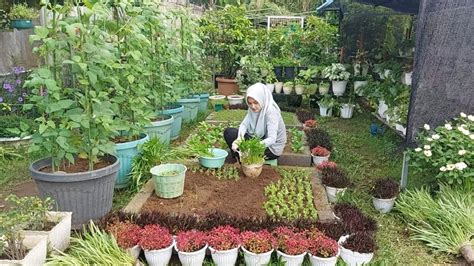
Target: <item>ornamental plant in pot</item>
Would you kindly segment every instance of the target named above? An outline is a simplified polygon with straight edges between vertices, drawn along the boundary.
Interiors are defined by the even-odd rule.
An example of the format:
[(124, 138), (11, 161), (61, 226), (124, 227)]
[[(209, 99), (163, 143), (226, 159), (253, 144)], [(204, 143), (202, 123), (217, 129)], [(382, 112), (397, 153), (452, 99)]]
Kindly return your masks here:
[[(117, 86), (117, 82), (115, 78), (121, 65), (116, 48), (103, 39), (105, 33), (100, 22), (109, 18), (110, 11), (98, 3), (93, 9), (98, 12), (86, 11), (75, 18), (68, 17), (70, 9), (56, 6), (53, 11), (55, 17), (61, 17), (60, 21), (44, 27), (35, 27), (35, 34), (29, 37), (40, 44), (35, 50), (39, 52), (39, 56), (51, 64), (41, 66), (33, 70), (25, 84), (28, 88), (33, 88), (31, 100), (42, 115), (37, 120), (39, 128), (32, 138), (31, 152), (40, 150), (48, 154), (48, 158), (42, 159), (32, 163), (29, 169), (42, 198), (52, 197), (57, 204), (58, 210), (73, 212), (72, 224), (79, 227), (90, 219), (99, 219), (111, 209), (112, 204), (113, 188), (119, 168), (119, 160), (114, 155), (114, 144), (109, 139), (121, 129), (115, 119), (119, 115), (114, 93), (109, 90)], [(84, 51), (82, 47), (89, 47), (91, 50)], [(73, 28), (76, 34), (70, 34)], [(25, 105), (27, 109), (34, 105)], [(93, 14), (95, 19), (89, 19)], [(49, 97), (43, 97), (46, 93)]]
[(235, 265), (238, 255), (241, 240), (240, 239), (240, 230), (228, 225), (224, 226), (219, 226), (214, 228), (208, 232), (208, 238), (207, 238), (212, 258), (214, 262), (217, 266), (231, 266)]
[(159, 225), (154, 224), (150, 224), (145, 226), (141, 231), (139, 235), (139, 244), (141, 248), (145, 250), (145, 255), (148, 265), (155, 266), (165, 266), (169, 263), (172, 253), (172, 249), (174, 245), (174, 240), (168, 229)]
[(305, 131), (305, 132), (307, 139), (308, 144), (310, 148), (311, 149), (317, 146), (321, 146), (331, 151), (333, 146), (332, 143), (330, 135), (325, 130), (316, 127)]
[(329, 91), (330, 84), (326, 82), (321, 82), (318, 87), (318, 90), (321, 95), (326, 95)]
[(323, 117), (327, 117), (332, 116), (332, 108), (336, 105), (336, 101), (331, 95), (327, 94), (318, 102), (318, 103), (320, 111), (320, 115)]
[(206, 252), (208, 246), (206, 233), (201, 231), (193, 230), (188, 231), (184, 231), (177, 234), (176, 241), (176, 248), (180, 260), (182, 265), (187, 266), (199, 266), (203, 263)]
[(275, 93), (279, 93), (278, 94), (282, 92), (283, 86), (284, 83), (282, 82), (275, 82)]
[(348, 79), (349, 81), (350, 74), (346, 69), (343, 64), (335, 63), (334, 63), (330, 66), (325, 68), (322, 73), (324, 77), (332, 81), (332, 87), (334, 95), (338, 96), (342, 96), (346, 89)]
[(316, 167), (320, 165), (322, 163), (328, 161), (331, 153), (329, 150), (321, 146), (317, 146), (311, 150), (312, 160), (313, 158), (313, 163)]
[(286, 82), (285, 82), (283, 86), (283, 93), (286, 95), (288, 95), (292, 93), (294, 85), (294, 82), (290, 81)]
[(305, 87), (307, 84), (304, 80), (300, 79), (296, 79), (295, 82), (295, 93), (298, 95), (302, 95), (304, 93), (305, 89)]
[(338, 165), (334, 162), (330, 161), (325, 161), (323, 162), (317, 166), (316, 165), (316, 170), (320, 172), (321, 172), (327, 168), (336, 168), (337, 166)]
[(341, 118), (348, 119), (352, 118), (353, 114), (353, 111), (355, 106), (354, 102), (354, 98), (355, 96), (353, 91), (351, 90), (349, 98), (347, 100), (343, 100), (343, 101), (340, 105), (340, 114)]
[(315, 119), (311, 119), (304, 121), (303, 128), (304, 131), (310, 130), (317, 127), (318, 123)]
[(278, 227), (273, 230), (273, 234), (277, 242), (277, 254), (280, 259), (287, 265), (294, 266), (302, 265), (304, 258), (306, 254), (308, 243), (305, 233), (297, 232), (290, 228), (286, 227)]
[(269, 231), (265, 230), (261, 230), (257, 232), (249, 231), (245, 231), (241, 233), (242, 249), (244, 253), (244, 259), (246, 265), (254, 266), (261, 265), (266, 265), (270, 262), (272, 253), (277, 244), (275, 239)]
[(310, 261), (312, 265), (325, 266), (332, 266), (336, 265), (337, 260), (340, 253), (339, 247), (337, 241), (328, 237), (321, 232), (316, 231), (308, 234), (308, 249)]
[(340, 254), (342, 259), (349, 265), (361, 265), (369, 263), (372, 259), (375, 251), (377, 247), (375, 242), (373, 232), (357, 232), (350, 235), (341, 237), (338, 243), (340, 244), (341, 248)]
[(343, 194), (348, 186), (350, 185), (350, 181), (346, 173), (342, 170), (338, 168), (325, 168), (321, 173), (322, 183), (325, 187), (329, 202), (333, 203), (336, 202), (337, 196), (339, 193)]
[(38, 11), (32, 8), (29, 8), (26, 3), (21, 3), (17, 4), (14, 4), (11, 9), (8, 15), (11, 23), (12, 28), (21, 29), (26, 29), (33, 28), (34, 26), (32, 20), (33, 19), (38, 17), (39, 16)]
[(139, 243), (141, 240), (142, 228), (135, 224), (128, 222), (117, 222), (107, 226), (107, 231), (112, 234), (115, 238), (118, 244), (121, 248), (125, 250), (136, 260), (140, 254), (141, 250)]
[(389, 178), (380, 179), (376, 180), (375, 184), (372, 190), (372, 194), (373, 198), (372, 200), (375, 208), (377, 210), (381, 213), (388, 213), (392, 209), (395, 202), (396, 198), (399, 193), (399, 186), (397, 182)]
[(237, 105), (242, 105), (244, 100), (244, 96), (240, 95), (234, 95), (236, 94), (227, 96), (228, 101), (230, 106)]
[[(214, 148), (215, 140), (212, 136), (211, 138), (212, 132), (207, 131), (205, 134), (195, 134), (190, 136), (188, 141), (186, 145), (188, 154), (198, 157), (200, 163), (202, 167), (209, 168), (220, 168), (223, 166), (228, 153), (227, 151), (219, 148)], [(206, 125), (201, 128), (206, 129), (206, 128), (211, 129)], [(222, 131), (218, 130), (219, 138)]]
[(242, 166), (243, 173), (248, 177), (254, 178), (258, 177), (261, 173), (265, 159), (265, 147), (261, 140), (257, 138), (252, 138), (247, 140), (241, 140), (239, 144), (238, 144), (240, 159)]

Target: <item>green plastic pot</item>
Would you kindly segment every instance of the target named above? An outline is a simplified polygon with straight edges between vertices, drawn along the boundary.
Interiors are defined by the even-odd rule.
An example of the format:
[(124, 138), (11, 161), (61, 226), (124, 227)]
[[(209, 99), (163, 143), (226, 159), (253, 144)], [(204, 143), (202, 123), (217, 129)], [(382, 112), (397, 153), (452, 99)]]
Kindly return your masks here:
[(175, 198), (180, 196), (183, 194), (184, 190), (185, 174), (187, 170), (186, 166), (182, 164), (161, 164), (154, 167), (150, 170), (151, 175), (152, 174), (155, 187), (155, 192), (158, 197), (165, 198)]
[(174, 117), (170, 115), (159, 115), (159, 120), (151, 122), (151, 124), (147, 126), (145, 126), (145, 130), (147, 134), (148, 134), (150, 138), (159, 138), (161, 142), (165, 144), (165, 145), (169, 145), (170, 143), (171, 133), (174, 120)]
[(197, 98), (193, 98), (181, 99), (177, 100), (177, 103), (182, 105), (184, 106), (183, 117), (183, 121), (185, 122), (189, 122), (196, 119), (197, 117), (200, 102), (200, 98), (199, 97)]
[(128, 186), (130, 181), (130, 176), (129, 174), (131, 170), (133, 158), (138, 155), (138, 146), (144, 143), (149, 140), (149, 136), (143, 133), (138, 140), (123, 143), (119, 143), (115, 144), (116, 151), (116, 155), (120, 163), (120, 167), (119, 172), (116, 179), (115, 188), (119, 189), (124, 188)]
[(31, 20), (27, 19), (19, 19), (15, 20), (11, 20), (11, 24), (12, 28), (19, 29), (29, 29), (34, 27), (34, 26)]

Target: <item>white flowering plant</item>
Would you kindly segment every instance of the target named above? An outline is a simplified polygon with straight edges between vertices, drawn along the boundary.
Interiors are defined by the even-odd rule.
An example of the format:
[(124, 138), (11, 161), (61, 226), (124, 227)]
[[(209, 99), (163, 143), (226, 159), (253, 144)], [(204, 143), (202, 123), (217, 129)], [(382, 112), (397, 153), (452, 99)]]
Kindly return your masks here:
[(423, 130), (419, 135), (419, 146), (410, 151), (411, 164), (415, 167), (417, 171), (428, 171), (436, 173), (436, 178), (440, 181), (455, 186), (461, 187), (469, 191), (474, 189), (474, 171), (473, 167), (474, 161), (474, 116), (461, 113), (459, 117), (454, 118), (449, 122), (432, 129), (426, 123)]
[(332, 65), (325, 68), (322, 72), (323, 76), (328, 79), (332, 81), (344, 81), (349, 80), (350, 74), (346, 69), (344, 65), (339, 63), (332, 63)]

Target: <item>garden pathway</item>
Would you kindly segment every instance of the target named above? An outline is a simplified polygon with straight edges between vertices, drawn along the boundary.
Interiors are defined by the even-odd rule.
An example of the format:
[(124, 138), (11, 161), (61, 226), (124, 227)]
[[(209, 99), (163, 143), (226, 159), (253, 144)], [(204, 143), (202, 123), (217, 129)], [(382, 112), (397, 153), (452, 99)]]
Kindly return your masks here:
[(28, 180), (26, 181), (18, 184), (5, 191), (0, 191), (0, 211), (4, 209), (7, 207), (7, 203), (5, 201), (5, 197), (10, 194), (14, 194), (20, 197), (25, 196), (37, 196), (39, 195), (36, 184), (33, 180)]

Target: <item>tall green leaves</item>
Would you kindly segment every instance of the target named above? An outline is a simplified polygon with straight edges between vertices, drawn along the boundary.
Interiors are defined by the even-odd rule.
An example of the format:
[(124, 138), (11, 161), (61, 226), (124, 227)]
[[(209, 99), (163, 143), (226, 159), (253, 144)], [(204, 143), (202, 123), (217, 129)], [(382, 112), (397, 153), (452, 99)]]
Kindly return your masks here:
[(261, 139), (257, 138), (253, 138), (246, 140), (242, 140), (239, 145), (240, 154), (241, 158), (240, 158), (242, 163), (247, 165), (263, 163), (264, 161), (265, 146), (262, 142), (261, 144)]

